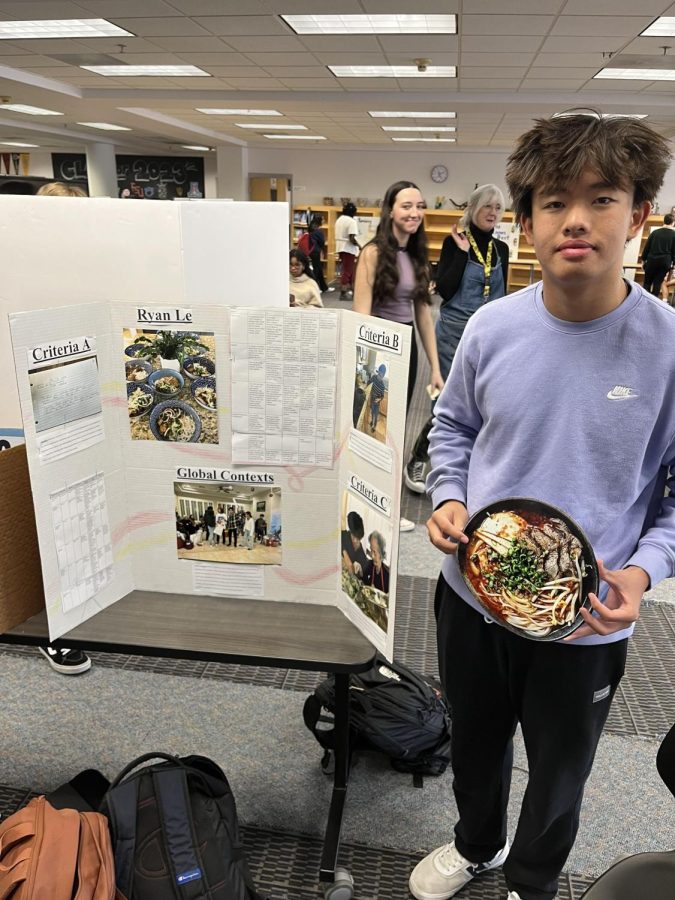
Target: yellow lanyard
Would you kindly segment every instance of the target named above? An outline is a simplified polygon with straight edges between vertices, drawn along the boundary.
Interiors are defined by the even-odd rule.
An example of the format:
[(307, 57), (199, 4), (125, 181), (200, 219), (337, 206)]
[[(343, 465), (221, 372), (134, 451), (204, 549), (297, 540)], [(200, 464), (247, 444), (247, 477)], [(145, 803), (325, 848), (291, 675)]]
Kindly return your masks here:
[(466, 228), (466, 235), (472, 249), (478, 261), (484, 268), (485, 283), (483, 293), (484, 298), (487, 299), (490, 293), (490, 276), (492, 268), (493, 252), (493, 242), (491, 239), (488, 247), (487, 262), (485, 261), (469, 228)]

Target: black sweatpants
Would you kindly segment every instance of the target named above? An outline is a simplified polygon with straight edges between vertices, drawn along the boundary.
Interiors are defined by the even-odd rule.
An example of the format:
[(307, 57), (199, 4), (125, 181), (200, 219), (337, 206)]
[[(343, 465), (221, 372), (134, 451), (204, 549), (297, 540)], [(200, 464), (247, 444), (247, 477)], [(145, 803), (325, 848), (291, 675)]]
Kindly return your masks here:
[(672, 262), (670, 257), (666, 256), (660, 256), (658, 257), (648, 258), (644, 263), (644, 277), (643, 286), (645, 290), (660, 299), (660, 294), (663, 281), (670, 269)]
[(628, 640), (596, 646), (578, 646), (527, 640), (485, 619), (457, 595), (440, 576), (435, 597), (440, 673), (451, 706), (453, 789), (460, 816), (455, 828), (456, 849), (473, 863), (489, 861), (507, 842), (507, 808), (513, 759), (513, 735), (520, 722), (528, 760), (529, 779), (511, 849), (503, 868), (509, 890), (517, 891), (523, 900), (552, 900), (556, 895), (558, 879), (576, 837), (583, 791), (614, 693), (624, 671)]

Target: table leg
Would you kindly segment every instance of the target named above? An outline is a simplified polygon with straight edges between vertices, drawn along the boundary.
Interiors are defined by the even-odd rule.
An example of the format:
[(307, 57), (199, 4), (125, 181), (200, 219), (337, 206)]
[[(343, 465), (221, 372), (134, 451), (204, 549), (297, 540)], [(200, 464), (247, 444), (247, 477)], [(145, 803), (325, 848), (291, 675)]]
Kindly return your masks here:
[(349, 675), (345, 673), (335, 673), (335, 766), (333, 788), (321, 861), (320, 881), (330, 882), (334, 881), (339, 851), (340, 837), (347, 788), (349, 769)]

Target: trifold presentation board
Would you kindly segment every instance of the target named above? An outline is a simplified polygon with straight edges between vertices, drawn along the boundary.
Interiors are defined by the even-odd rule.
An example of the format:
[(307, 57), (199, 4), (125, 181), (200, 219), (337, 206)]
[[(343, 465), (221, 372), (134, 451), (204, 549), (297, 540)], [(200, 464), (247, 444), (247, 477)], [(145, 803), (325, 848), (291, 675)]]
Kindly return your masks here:
[(0, 372), (3, 388), (0, 404), (0, 448), (19, 443), (23, 440), (6, 316), (13, 312), (108, 300), (112, 295), (133, 303), (145, 303), (151, 298), (190, 307), (214, 302), (216, 297), (236, 306), (288, 306), (288, 206), (284, 203), (213, 200), (154, 202), (101, 198), (83, 198), (3, 196), (0, 205)]
[(10, 328), (36, 518), (50, 635), (54, 640), (134, 590), (336, 605), (385, 654), (392, 656), (403, 443), (411, 328), (347, 311), (157, 303), (149, 298), (146, 302), (108, 301), (13, 313)]

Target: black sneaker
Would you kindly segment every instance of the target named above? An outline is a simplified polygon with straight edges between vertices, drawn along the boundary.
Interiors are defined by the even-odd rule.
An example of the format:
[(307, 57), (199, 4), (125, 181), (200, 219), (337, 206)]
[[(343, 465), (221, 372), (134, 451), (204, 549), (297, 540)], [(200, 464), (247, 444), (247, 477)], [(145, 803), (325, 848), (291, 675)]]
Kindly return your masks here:
[(413, 492), (421, 494), (425, 493), (426, 487), (426, 478), (430, 469), (430, 464), (428, 460), (417, 460), (413, 459), (408, 464), (404, 472), (404, 478), (406, 486)]
[(45, 657), (54, 670), (65, 675), (78, 675), (83, 673), (91, 668), (91, 660), (84, 652), (78, 649), (57, 649), (50, 646), (39, 646), (38, 649)]

